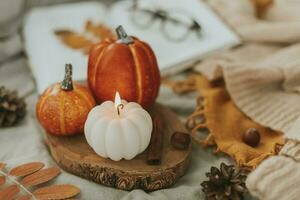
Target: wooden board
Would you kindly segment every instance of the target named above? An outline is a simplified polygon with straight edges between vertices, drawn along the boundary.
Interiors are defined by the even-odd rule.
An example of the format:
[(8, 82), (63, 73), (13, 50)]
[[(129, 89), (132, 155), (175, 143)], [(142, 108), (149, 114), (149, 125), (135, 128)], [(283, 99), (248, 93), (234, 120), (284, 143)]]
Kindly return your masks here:
[(153, 108), (150, 113), (160, 114), (164, 124), (164, 132), (163, 153), (161, 163), (160, 165), (148, 165), (146, 161), (147, 150), (133, 159), (134, 160), (122, 160), (118, 162), (103, 158), (97, 155), (87, 143), (83, 134), (73, 137), (59, 137), (48, 135), (46, 137), (47, 143), (53, 157), (60, 166), (65, 170), (71, 173), (107, 186), (125, 190), (140, 189), (151, 191), (169, 187), (175, 183), (177, 179), (183, 175), (188, 168), (191, 149), (191, 146), (186, 150), (175, 150), (170, 144), (170, 138), (174, 131), (181, 131), (186, 132), (186, 130), (181, 122), (180, 122), (175, 113), (162, 105), (156, 104)]

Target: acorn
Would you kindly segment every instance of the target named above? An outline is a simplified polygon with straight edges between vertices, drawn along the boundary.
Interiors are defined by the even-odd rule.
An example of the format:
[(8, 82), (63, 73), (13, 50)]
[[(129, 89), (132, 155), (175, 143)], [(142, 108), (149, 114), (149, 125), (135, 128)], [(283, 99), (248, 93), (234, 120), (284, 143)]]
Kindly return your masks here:
[(171, 144), (175, 149), (184, 150), (188, 148), (190, 144), (191, 140), (190, 135), (188, 133), (178, 132), (174, 132), (172, 136), (171, 137)]
[(243, 138), (244, 143), (245, 143), (250, 146), (252, 147), (256, 147), (260, 142), (260, 135), (257, 129), (255, 128), (250, 128), (244, 133)]

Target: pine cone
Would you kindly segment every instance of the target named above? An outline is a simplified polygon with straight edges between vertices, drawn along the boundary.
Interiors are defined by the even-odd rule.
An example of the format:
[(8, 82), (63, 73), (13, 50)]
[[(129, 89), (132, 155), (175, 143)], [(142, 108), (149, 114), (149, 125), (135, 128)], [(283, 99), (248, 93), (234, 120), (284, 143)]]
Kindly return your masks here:
[(246, 178), (249, 171), (245, 169), (237, 169), (232, 165), (227, 165), (221, 162), (220, 169), (212, 166), (210, 172), (206, 173), (206, 175), (209, 179), (208, 181), (204, 181), (201, 183), (202, 189), (206, 196), (207, 200), (243, 200), (243, 194), (247, 192), (247, 189), (245, 183)]
[(11, 91), (7, 90), (4, 86), (1, 86), (0, 89), (0, 127), (7, 127), (12, 126), (16, 124), (24, 118), (26, 114), (26, 104), (24, 100), (24, 99), (18, 97), (17, 92), (15, 91)]

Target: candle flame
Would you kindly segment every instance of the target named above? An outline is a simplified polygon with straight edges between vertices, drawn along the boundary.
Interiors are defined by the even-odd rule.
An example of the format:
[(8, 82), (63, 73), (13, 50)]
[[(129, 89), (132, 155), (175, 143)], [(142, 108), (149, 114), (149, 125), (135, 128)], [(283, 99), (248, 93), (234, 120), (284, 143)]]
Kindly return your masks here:
[(117, 108), (121, 103), (121, 98), (119, 92), (117, 91), (115, 95), (115, 99), (114, 104), (115, 102), (115, 107), (117, 110)]

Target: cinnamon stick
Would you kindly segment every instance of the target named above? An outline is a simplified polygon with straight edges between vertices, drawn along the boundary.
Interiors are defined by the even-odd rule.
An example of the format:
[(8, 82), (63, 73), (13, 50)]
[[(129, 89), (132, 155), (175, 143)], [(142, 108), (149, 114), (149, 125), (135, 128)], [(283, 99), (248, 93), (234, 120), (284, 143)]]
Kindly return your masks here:
[(163, 122), (160, 116), (159, 115), (155, 115), (153, 118), (153, 128), (150, 143), (148, 149), (147, 159), (147, 163), (150, 165), (157, 165), (161, 163), (162, 152), (163, 148)]

